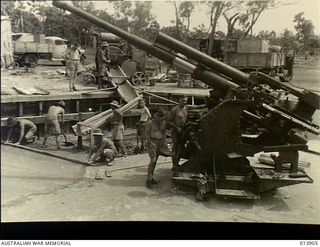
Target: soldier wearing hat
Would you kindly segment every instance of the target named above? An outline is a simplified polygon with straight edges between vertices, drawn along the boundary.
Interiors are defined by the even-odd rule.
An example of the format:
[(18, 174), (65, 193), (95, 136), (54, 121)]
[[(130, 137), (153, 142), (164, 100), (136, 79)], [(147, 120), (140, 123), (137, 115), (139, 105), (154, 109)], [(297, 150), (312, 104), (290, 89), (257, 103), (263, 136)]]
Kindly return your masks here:
[(58, 138), (61, 133), (60, 125), (60, 121), (63, 125), (64, 121), (65, 105), (65, 102), (61, 100), (49, 107), (48, 111), (45, 118), (44, 135), (44, 140), (42, 146), (43, 148), (47, 148), (46, 144), (48, 136), (51, 135), (55, 136), (56, 140), (57, 149), (60, 149), (60, 146)]
[(29, 143), (35, 141), (35, 134), (37, 131), (37, 127), (32, 121), (25, 119), (19, 119), (19, 120), (15, 117), (9, 117), (7, 121), (7, 126), (10, 128), (8, 132), (6, 143), (9, 143), (13, 133), (14, 130), (18, 133), (19, 137), (15, 144), (19, 144), (24, 141)]
[(102, 129), (95, 129), (93, 132), (93, 143), (90, 150), (88, 158), (88, 162), (90, 163), (95, 162), (106, 162), (110, 165), (113, 163), (109, 163), (109, 162), (113, 161), (117, 153), (116, 147), (115, 147), (114, 143), (105, 136), (103, 134), (101, 130)]
[(107, 65), (110, 63), (110, 59), (109, 50), (108, 51), (109, 44), (105, 41), (103, 41), (100, 45), (100, 47), (97, 52), (96, 56), (96, 60), (97, 66), (96, 64), (97, 70), (97, 79), (98, 89), (100, 89), (104, 88), (102, 82), (104, 75), (105, 77)]
[(126, 148), (125, 147), (123, 141), (124, 134), (123, 115), (119, 110), (119, 103), (115, 100), (110, 103), (110, 104), (113, 111), (112, 122), (112, 140), (114, 143), (117, 149), (119, 155), (120, 154), (126, 156), (127, 156)]

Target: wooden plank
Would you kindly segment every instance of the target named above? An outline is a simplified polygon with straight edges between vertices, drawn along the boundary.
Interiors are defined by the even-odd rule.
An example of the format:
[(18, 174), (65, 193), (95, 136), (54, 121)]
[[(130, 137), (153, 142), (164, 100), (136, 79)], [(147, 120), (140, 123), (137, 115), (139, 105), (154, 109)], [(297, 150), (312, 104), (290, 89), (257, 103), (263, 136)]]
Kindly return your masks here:
[[(44, 123), (45, 114), (41, 116), (28, 116), (18, 117), (18, 119), (27, 119), (35, 123), (36, 124), (40, 124)], [(64, 116), (65, 121), (79, 121), (79, 114), (77, 113), (69, 113)], [(99, 113), (100, 112), (87, 112), (81, 114), (81, 119), (87, 119)], [(6, 126), (7, 126), (7, 119), (9, 118), (1, 118), (1, 127)]]
[[(72, 127), (76, 134), (82, 136), (82, 135), (86, 135), (90, 133), (91, 129), (99, 128), (102, 125), (107, 123), (111, 120), (113, 113), (114, 112), (110, 109), (106, 111), (99, 114), (76, 125), (72, 126)], [(125, 105), (119, 108), (119, 111), (123, 114), (131, 110), (138, 105), (139, 100), (141, 100), (140, 96), (134, 99)]]
[[(99, 112), (84, 112), (86, 113), (81, 113), (79, 116), (79, 113), (69, 113), (65, 114), (65, 121), (83, 121), (87, 119), (91, 118), (95, 116), (98, 116)], [(35, 123), (36, 124), (40, 124), (44, 123), (44, 121), (45, 115), (40, 115), (38, 116), (28, 116), (18, 117), (18, 119), (27, 119)], [(134, 109), (124, 113), (124, 117), (127, 117), (140, 116), (141, 112), (141, 110), (139, 109)], [(1, 118), (1, 127), (7, 126), (7, 117), (3, 118)]]
[(8, 103), (29, 102), (47, 101), (66, 100), (70, 100), (91, 99), (111, 98), (115, 95), (115, 91), (108, 91), (99, 93), (91, 94), (84, 94), (80, 91), (78, 92), (70, 92), (58, 94), (44, 95), (1, 95), (1, 103), (3, 104)]
[(13, 143), (7, 143), (9, 144), (4, 144), (6, 145), (23, 149), (34, 152), (49, 156), (65, 160), (72, 162), (77, 163), (88, 166), (92, 165), (90, 163), (80, 160), (75, 159), (73, 158), (62, 156), (59, 154), (51, 153), (45, 150), (42, 150), (29, 147), (21, 145), (11, 144)]

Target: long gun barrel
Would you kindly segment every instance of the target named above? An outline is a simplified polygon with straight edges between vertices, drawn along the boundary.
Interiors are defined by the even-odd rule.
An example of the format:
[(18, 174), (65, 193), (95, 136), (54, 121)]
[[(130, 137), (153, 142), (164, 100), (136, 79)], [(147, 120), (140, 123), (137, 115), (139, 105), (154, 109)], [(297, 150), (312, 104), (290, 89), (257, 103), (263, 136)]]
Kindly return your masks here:
[(306, 119), (310, 120), (312, 116), (316, 109), (320, 109), (320, 99), (319, 95), (307, 90), (298, 90), (292, 86), (282, 83), (271, 77), (267, 75), (260, 72), (256, 72), (249, 76), (241, 71), (238, 70), (211, 57), (163, 33), (159, 32), (155, 42), (159, 44), (181, 53), (188, 57), (205, 66), (219, 73), (232, 79), (233, 82), (240, 85), (245, 85), (249, 81), (253, 82), (257, 84), (261, 83), (269, 85), (272, 89), (282, 89), (292, 94), (299, 98), (299, 103), (296, 108), (293, 112), (297, 114)]
[(74, 6), (70, 3), (63, 1), (53, 0), (52, 4), (58, 8), (63, 9), (69, 11), (98, 26), (105, 29), (114, 34), (122, 38), (130, 43), (135, 46), (147, 52), (161, 60), (178, 67), (192, 74), (193, 78), (200, 80), (209, 85), (220, 89), (227, 90), (230, 88), (234, 88), (235, 89), (239, 87), (238, 85), (222, 77), (211, 71), (197, 66), (161, 48), (154, 45), (153, 43), (127, 32), (119, 28), (88, 13)]
[(215, 71), (227, 76), (233, 80), (245, 84), (248, 80), (248, 76), (247, 74), (232, 67), (211, 57), (210, 56), (179, 41), (161, 32), (160, 31), (156, 38), (156, 42), (170, 48), (185, 55), (190, 58), (214, 70)]

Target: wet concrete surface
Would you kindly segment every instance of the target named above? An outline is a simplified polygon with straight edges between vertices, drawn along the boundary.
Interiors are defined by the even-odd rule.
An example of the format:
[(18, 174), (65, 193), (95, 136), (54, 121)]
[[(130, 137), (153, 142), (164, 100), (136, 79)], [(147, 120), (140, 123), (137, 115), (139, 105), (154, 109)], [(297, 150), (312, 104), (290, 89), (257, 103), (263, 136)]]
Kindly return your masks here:
[[(320, 218), (318, 210), (320, 206), (319, 186), (320, 182), (320, 170), (317, 164), (318, 156), (311, 154), (301, 153), (301, 160), (311, 162), (312, 166), (306, 170), (314, 180), (314, 184), (301, 184), (283, 188), (263, 194), (260, 200), (247, 200), (225, 199), (213, 197), (203, 202), (196, 201), (194, 190), (184, 187), (179, 187), (171, 182), (171, 164), (170, 159), (161, 157), (156, 169), (155, 176), (159, 183), (151, 190), (145, 187), (146, 172), (149, 159), (146, 154), (117, 159), (112, 167), (102, 166), (104, 165), (88, 167), (22, 150), (12, 147), (2, 146), (2, 165), (1, 169), (2, 197), (2, 222), (59, 221), (202, 221), (225, 222), (246, 222), (307, 223), (320, 224)], [(92, 175), (99, 171), (107, 171), (107, 176), (100, 180), (95, 179)]]

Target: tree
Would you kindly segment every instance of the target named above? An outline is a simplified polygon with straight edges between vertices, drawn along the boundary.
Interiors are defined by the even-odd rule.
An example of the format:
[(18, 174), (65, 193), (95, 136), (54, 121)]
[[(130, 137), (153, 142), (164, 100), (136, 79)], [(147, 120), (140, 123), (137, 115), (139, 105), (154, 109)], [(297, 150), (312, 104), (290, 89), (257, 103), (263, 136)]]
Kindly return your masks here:
[(283, 33), (280, 34), (279, 41), (281, 46), (284, 50), (286, 52), (290, 51), (288, 50), (293, 50), (297, 52), (299, 49), (299, 42), (296, 41), (295, 36), (293, 32), (288, 30), (289, 29), (285, 29)]
[(116, 2), (118, 1), (114, 2), (115, 13), (113, 16), (115, 19), (116, 25), (120, 28), (147, 39), (150, 39), (152, 36), (153, 30), (158, 30), (160, 26), (159, 25), (154, 17), (151, 12), (152, 6), (152, 2), (134, 2), (134, 6), (132, 2), (122, 1)]
[(312, 48), (312, 53), (316, 52), (314, 51), (319, 51), (320, 49), (320, 36), (318, 35), (314, 35), (314, 36), (310, 38), (309, 42), (309, 46), (311, 50)]
[(268, 31), (262, 30), (264, 31), (260, 31), (257, 36), (258, 38), (268, 41), (270, 44), (277, 45), (279, 44), (279, 37), (278, 39), (277, 35), (275, 31)]
[(309, 44), (310, 39), (314, 36), (314, 26), (312, 22), (304, 17), (304, 12), (300, 12), (294, 16), (294, 23), (296, 23), (295, 28), (297, 32), (296, 37), (299, 43), (300, 42), (301, 43), (304, 51), (308, 51), (310, 43)]
[(14, 1), (1, 1), (1, 15), (10, 16), (14, 9), (16, 4), (15, 3)]
[(212, 54), (214, 38), (215, 38), (216, 28), (218, 21), (220, 17), (223, 12), (223, 9), (230, 3), (221, 1), (217, 1), (215, 2), (209, 2), (207, 3), (210, 9), (210, 26), (209, 31), (210, 29), (209, 37), (208, 54)]
[(189, 32), (190, 27), (191, 17), (192, 12), (193, 12), (195, 7), (195, 3), (190, 1), (185, 1), (187, 2), (181, 2), (179, 6), (180, 17), (182, 18), (182, 22), (183, 24), (185, 19), (187, 23), (186, 25), (186, 28)]
[(274, 0), (269, 0), (267, 1), (250, 1), (245, 3), (245, 13), (244, 13), (240, 16), (239, 21), (242, 26), (244, 33), (243, 38), (247, 37), (250, 33), (252, 36), (253, 28), (254, 26), (263, 12), (270, 8), (274, 8), (279, 6), (280, 3), (275, 4)]
[(181, 41), (182, 40), (183, 24), (183, 23), (180, 17), (181, 12), (180, 5), (177, 5), (176, 1), (172, 2), (175, 10), (175, 21), (171, 20), (173, 21), (170, 22), (175, 23), (175, 31), (172, 36)]

